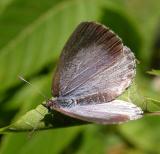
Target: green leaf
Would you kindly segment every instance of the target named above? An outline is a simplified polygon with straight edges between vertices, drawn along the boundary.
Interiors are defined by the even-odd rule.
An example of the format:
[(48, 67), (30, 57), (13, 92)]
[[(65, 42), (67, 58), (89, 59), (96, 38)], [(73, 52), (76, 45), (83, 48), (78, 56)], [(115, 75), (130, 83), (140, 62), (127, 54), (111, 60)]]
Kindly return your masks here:
[[(35, 21), (42, 16), (50, 9), (55, 7), (64, 0), (56, 0), (52, 1), (46, 0), (39, 0), (39, 1), (38, 5), (36, 1), (18, 0), (1, 0), (0, 3), (1, 10), (0, 23), (0, 34), (3, 39), (1, 40), (0, 45), (0, 49), (5, 47), (6, 46), (19, 35), (22, 35), (19, 33), (23, 33), (24, 30), (30, 26), (31, 23)], [(21, 16), (17, 15), (21, 12)]]
[(136, 0), (132, 1), (126, 1), (124, 9), (131, 15), (135, 18), (139, 28), (143, 37), (143, 44), (139, 59), (143, 63), (142, 67), (144, 68), (143, 72), (144, 71), (150, 67), (150, 62), (152, 55), (151, 57), (153, 50), (153, 46), (155, 39), (157, 33), (159, 29), (159, 22), (160, 10), (159, 8), (160, 2), (159, 0), (149, 1), (141, 0), (141, 3), (139, 0)]
[[(100, 129), (102, 127), (100, 127), (96, 125), (91, 125), (87, 127), (84, 132), (83, 137), (83, 141), (76, 153), (77, 154), (89, 153), (96, 154), (101, 153), (105, 153), (105, 148), (106, 144), (105, 139), (107, 137), (104, 133), (103, 135)], [(101, 136), (102, 134), (103, 136), (103, 137)], [(96, 138), (95, 136), (96, 134)]]
[(144, 151), (150, 151), (150, 153), (160, 153), (159, 145), (160, 143), (160, 138), (159, 134), (160, 124), (159, 125), (160, 117), (158, 116), (147, 116), (142, 119), (135, 121), (124, 124), (125, 125), (120, 125), (120, 130), (126, 138), (128, 140), (133, 144), (136, 149), (140, 149)]
[(153, 70), (146, 72), (152, 75), (160, 76), (160, 70), (154, 70), (153, 68)]
[[(106, 6), (107, 7), (103, 7), (103, 11), (101, 19), (101, 22), (109, 27), (114, 31), (122, 38), (124, 45), (128, 46), (132, 51), (132, 53), (133, 51), (138, 58), (139, 54), (139, 53), (142, 47), (142, 39), (141, 35), (140, 30), (137, 25), (137, 24), (132, 16), (128, 15), (124, 10), (124, 9), (119, 7), (119, 6), (110, 7)], [(118, 21), (118, 25), (117, 23)]]
[(20, 117), (17, 121), (10, 125), (6, 127), (0, 129), (0, 133), (13, 132), (20, 132), (25, 131), (40, 130), (45, 129), (65, 127), (77, 125), (84, 124), (87, 122), (83, 122), (83, 121), (68, 117), (68, 116), (63, 115), (58, 112), (54, 111), (52, 113), (48, 111), (48, 109), (42, 105), (39, 105), (34, 109), (28, 112), (24, 115)]
[[(100, 12), (100, 5), (97, 4), (96, 1), (88, 0), (90, 1), (83, 1), (77, 0), (75, 1), (67, 1), (52, 5), (48, 4), (49, 9), (47, 9), (44, 11), (40, 12), (39, 17), (36, 14), (31, 21), (31, 19), (27, 19), (28, 23), (23, 26), (21, 30), (17, 30), (18, 26), (13, 26), (12, 29), (18, 31), (14, 36), (11, 41), (5, 41), (6, 45), (0, 50), (0, 93), (5, 92), (9, 88), (14, 86), (20, 83), (17, 76), (22, 74), (23, 76), (28, 77), (37, 73), (44, 67), (50, 63), (53, 63), (58, 56), (68, 37), (76, 26), (78, 24), (83, 20), (95, 20), (99, 16)], [(14, 8), (15, 16), (18, 17), (17, 14), (23, 14), (22, 10)], [(26, 9), (25, 15), (29, 16), (30, 11), (30, 7)], [(23, 4), (23, 1), (32, 5), (31, 1), (24, 0), (20, 2)], [(8, 11), (11, 11), (12, 4), (8, 9)], [(3, 30), (4, 28), (0, 28), (4, 32), (8, 32)], [(14, 21), (15, 24), (19, 21)], [(23, 17), (25, 20), (26, 22), (26, 17)], [(24, 2), (24, 8), (26, 6)], [(8, 23), (7, 25), (13, 25)], [(8, 33), (12, 35), (12, 32)], [(6, 14), (7, 18), (9, 16)], [(3, 34), (8, 36), (10, 38), (7, 34)], [(4, 23), (5, 28), (6, 24)]]
[(49, 131), (43, 131), (38, 133), (32, 132), (32, 134), (27, 133), (9, 134), (3, 139), (3, 142), (0, 151), (1, 154), (13, 154), (13, 151), (16, 151), (17, 154), (21, 154), (36, 153), (41, 154), (48, 153), (53, 154), (58, 154), (63, 151), (63, 149), (67, 148), (67, 147), (74, 139), (83, 129), (83, 127), (74, 127), (70, 128), (60, 129)]
[[(19, 108), (23, 108), (22, 114), (22, 115), (29, 110), (34, 108), (42, 102), (47, 99), (51, 97), (51, 84), (53, 73), (48, 73), (50, 74), (39, 76), (38, 76), (35, 78), (28, 81), (32, 84), (30, 85), (23, 83), (24, 85), (24, 86), (16, 91), (16, 95), (15, 95), (9, 100), (5, 103), (4, 108), (6, 110), (13, 110)], [(43, 95), (42, 97), (40, 93), (42, 93), (45, 97), (44, 99)], [(22, 82), (24, 81), (20, 81)]]
[(156, 100), (152, 98), (147, 98), (145, 99), (151, 103), (153, 103), (159, 106), (160, 106), (160, 100)]
[[(42, 129), (45, 125), (45, 123), (43, 119), (44, 119), (45, 115), (47, 115), (48, 111), (46, 108), (41, 105), (40, 104), (37, 108), (28, 112), (17, 121), (9, 126), (4, 128), (1, 128), (1, 132), (22, 131), (32, 130), (37, 129)], [(50, 127), (49, 125), (48, 127)]]

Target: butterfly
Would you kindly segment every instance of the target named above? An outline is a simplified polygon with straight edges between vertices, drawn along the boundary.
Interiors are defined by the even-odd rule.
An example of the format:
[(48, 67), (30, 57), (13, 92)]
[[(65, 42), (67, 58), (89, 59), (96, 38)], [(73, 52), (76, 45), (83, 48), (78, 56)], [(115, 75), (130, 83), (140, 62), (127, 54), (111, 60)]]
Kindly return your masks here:
[(130, 120), (135, 120), (142, 117), (143, 112), (140, 107), (137, 106), (132, 103), (117, 99), (116, 98), (122, 94), (131, 84), (135, 76), (136, 72), (136, 61), (134, 55), (129, 48), (123, 45), (122, 41), (113, 31), (101, 24), (94, 22), (81, 22), (77, 27), (68, 40), (63, 49), (60, 58), (53, 80), (52, 87), (52, 95), (55, 97), (46, 103), (46, 107), (51, 110), (55, 110), (59, 112), (69, 116), (75, 118), (85, 121), (92, 122), (100, 124), (117, 124), (129, 121)]

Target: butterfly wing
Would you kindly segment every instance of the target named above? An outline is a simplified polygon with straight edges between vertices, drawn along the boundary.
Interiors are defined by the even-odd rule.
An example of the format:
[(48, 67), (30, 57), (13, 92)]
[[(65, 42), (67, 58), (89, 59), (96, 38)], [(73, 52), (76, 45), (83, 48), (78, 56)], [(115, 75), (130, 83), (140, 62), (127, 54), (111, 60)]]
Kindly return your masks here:
[(59, 63), (57, 69), (57, 70), (54, 76), (52, 88), (52, 92), (54, 96), (63, 96), (67, 95), (72, 92), (77, 88), (84, 84), (88, 80), (101, 72), (106, 69), (107, 69), (113, 65), (119, 59), (123, 56), (123, 46), (121, 41), (120, 38), (107, 28), (99, 24), (97, 24), (93, 22), (83, 22), (78, 26), (69, 39), (64, 48), (60, 57)]
[(69, 93), (69, 96), (73, 97), (76, 96), (76, 99), (81, 100), (85, 100), (89, 103), (90, 98), (94, 98), (94, 101), (96, 101), (96, 103), (101, 103), (110, 101), (114, 99), (122, 93), (131, 83), (135, 75), (135, 58), (133, 54), (130, 50), (130, 49), (124, 46), (123, 49), (123, 56), (116, 62), (113, 65), (106, 69), (100, 72), (96, 75), (95, 75), (80, 86), (76, 88), (76, 90)]
[(78, 119), (86, 121), (91, 122), (102, 124), (117, 124), (129, 121), (130, 120), (134, 120), (138, 119), (142, 117), (143, 112), (140, 108), (135, 105), (131, 103), (120, 100), (116, 100), (106, 103), (99, 104), (93, 105), (77, 105), (69, 107), (65, 107), (55, 108), (55, 109), (64, 114)]

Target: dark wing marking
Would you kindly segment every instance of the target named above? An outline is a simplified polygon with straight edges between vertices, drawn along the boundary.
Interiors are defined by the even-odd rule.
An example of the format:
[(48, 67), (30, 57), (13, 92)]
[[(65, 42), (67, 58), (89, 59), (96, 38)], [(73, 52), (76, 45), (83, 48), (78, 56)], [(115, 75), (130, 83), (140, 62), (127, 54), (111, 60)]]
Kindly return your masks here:
[(54, 109), (62, 113), (71, 117), (72, 117), (86, 121), (91, 122), (102, 124), (117, 124), (129, 121), (130, 120), (135, 120), (142, 117), (143, 112), (140, 108), (135, 105), (131, 103), (120, 100), (114, 100), (114, 101), (106, 103), (93, 105), (77, 105), (69, 107), (64, 107), (56, 108)]
[(69, 39), (64, 48), (62, 52), (56, 73), (53, 80), (52, 91), (53, 95), (58, 97), (59, 96), (65, 96), (75, 92), (80, 87), (85, 85), (87, 81), (101, 73), (105, 70), (111, 67), (118, 61), (123, 57), (123, 45), (120, 38), (109, 29), (99, 24), (92, 22), (83, 22), (78, 26)]

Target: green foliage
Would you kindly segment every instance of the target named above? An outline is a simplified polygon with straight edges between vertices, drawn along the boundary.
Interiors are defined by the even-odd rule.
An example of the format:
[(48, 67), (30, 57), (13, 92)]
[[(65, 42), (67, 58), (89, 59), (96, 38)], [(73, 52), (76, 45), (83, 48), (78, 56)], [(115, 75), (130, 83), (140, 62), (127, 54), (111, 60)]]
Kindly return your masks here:
[[(124, 43), (132, 49), (140, 63), (138, 66), (136, 82), (121, 98), (126, 99), (130, 98), (144, 109), (147, 105), (147, 110), (155, 109), (155, 104), (159, 110), (160, 102), (159, 91), (155, 90), (152, 85), (153, 80), (144, 73), (150, 69), (150, 64), (152, 56), (153, 46), (158, 25), (160, 13), (159, 7), (160, 3), (158, 0), (150, 1), (144, 1), (108, 0), (51, 0), (41, 0), (37, 1), (27, 0), (2, 0), (0, 3), (0, 92), (0, 120), (1, 132), (6, 132), (1, 136), (0, 149), (0, 153), (5, 154), (14, 153), (15, 150), (17, 154), (39, 153), (37, 154), (46, 153), (75, 153), (79, 154), (92, 153), (115, 153), (119, 152), (124, 153), (140, 154), (153, 153), (160, 153), (159, 144), (160, 146), (160, 138), (159, 127), (160, 129), (159, 117), (147, 116), (140, 120), (127, 123), (122, 125), (116, 126), (82, 125), (87, 123), (67, 117), (55, 112), (52, 115), (41, 103), (45, 100), (37, 92), (36, 88), (43, 92), (47, 98), (51, 98), (51, 84), (53, 72), (57, 62), (60, 53), (67, 39), (75, 27), (82, 21), (91, 20), (95, 20), (107, 25), (117, 33), (123, 39)], [(22, 75), (32, 83), (34, 87), (24, 84), (18, 79), (18, 75)], [(149, 73), (159, 76), (159, 70), (154, 70)], [(44, 131), (34, 131), (37, 129), (49, 129)]]
[(148, 71), (149, 74), (153, 75), (160, 76), (160, 70), (151, 70), (153, 71)]

